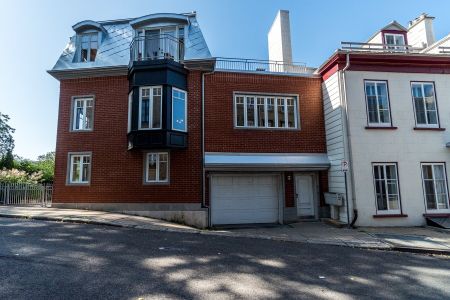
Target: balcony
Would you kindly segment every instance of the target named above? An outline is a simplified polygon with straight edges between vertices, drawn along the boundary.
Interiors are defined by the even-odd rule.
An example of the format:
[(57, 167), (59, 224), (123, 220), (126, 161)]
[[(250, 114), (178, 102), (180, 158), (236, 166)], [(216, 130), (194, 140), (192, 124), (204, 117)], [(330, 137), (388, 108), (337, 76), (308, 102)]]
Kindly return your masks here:
[(303, 63), (293, 63), (289, 64), (282, 62), (278, 61), (274, 61), (251, 59), (228, 58), (220, 57), (216, 57), (215, 60), (215, 69), (220, 70), (259, 73), (275, 73), (298, 74), (311, 74), (316, 70), (313, 68), (309, 68)]
[(184, 44), (182, 40), (174, 37), (173, 35), (167, 34), (158, 34), (154, 35), (140, 36), (133, 39), (130, 46), (130, 65), (136, 62), (163, 60), (168, 60), (180, 63), (184, 60)]
[(387, 44), (371, 43), (349, 42), (341, 42), (341, 50), (360, 52), (368, 52), (391, 53), (420, 53), (423, 48), (415, 48), (409, 45), (397, 45)]

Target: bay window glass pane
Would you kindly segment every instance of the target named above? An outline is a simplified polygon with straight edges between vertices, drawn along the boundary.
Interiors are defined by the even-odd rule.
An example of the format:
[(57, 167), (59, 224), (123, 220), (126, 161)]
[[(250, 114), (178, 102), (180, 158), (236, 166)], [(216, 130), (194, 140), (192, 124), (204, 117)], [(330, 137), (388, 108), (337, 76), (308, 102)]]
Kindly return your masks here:
[(152, 128), (157, 129), (161, 128), (161, 115), (162, 97), (161, 88), (153, 88), (153, 103), (152, 122)]
[(181, 91), (175, 90), (174, 88), (172, 96), (173, 94), (172, 100), (173, 102), (172, 107), (173, 113), (172, 111), (173, 116), (172, 123), (172, 129), (177, 130), (186, 131), (186, 93)]
[(285, 99), (283, 98), (277, 98), (277, 104), (278, 122), (278, 127), (285, 127)]
[(143, 98), (141, 101), (141, 128), (149, 128), (149, 116), (150, 104), (150, 100), (147, 98)]
[(267, 113), (268, 127), (275, 127), (275, 99), (273, 98), (267, 98)]
[(236, 97), (236, 126), (244, 126), (244, 97)]
[(148, 155), (147, 174), (147, 181), (155, 181), (157, 180), (156, 176), (157, 166), (157, 154), (150, 154)]
[(264, 106), (265, 99), (263, 98), (257, 98), (257, 111), (258, 123), (258, 127), (265, 127), (265, 104)]
[(252, 127), (256, 126), (255, 125), (255, 101), (254, 97), (246, 97), (247, 105), (247, 126)]
[(288, 119), (287, 120), (287, 124), (289, 128), (295, 128), (295, 110), (296, 104), (294, 99), (290, 98), (289, 98), (285, 101), (287, 101), (287, 115)]

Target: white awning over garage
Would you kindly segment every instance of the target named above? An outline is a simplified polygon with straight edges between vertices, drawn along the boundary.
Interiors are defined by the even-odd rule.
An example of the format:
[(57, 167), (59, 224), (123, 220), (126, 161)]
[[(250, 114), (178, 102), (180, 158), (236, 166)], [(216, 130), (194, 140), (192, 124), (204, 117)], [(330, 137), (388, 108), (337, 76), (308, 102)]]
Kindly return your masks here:
[(208, 170), (220, 170), (224, 171), (243, 170), (252, 171), (250, 170), (280, 171), (288, 171), (286, 170), (300, 171), (327, 170), (330, 166), (330, 162), (326, 154), (302, 153), (289, 154), (287, 153), (233, 153), (205, 152), (205, 168)]

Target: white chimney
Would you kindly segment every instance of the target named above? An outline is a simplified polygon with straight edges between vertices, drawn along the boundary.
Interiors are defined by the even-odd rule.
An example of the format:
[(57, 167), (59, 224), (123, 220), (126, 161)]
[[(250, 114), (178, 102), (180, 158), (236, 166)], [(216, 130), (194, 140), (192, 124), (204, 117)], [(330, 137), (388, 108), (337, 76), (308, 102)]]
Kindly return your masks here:
[(408, 40), (408, 44), (414, 47), (419, 48), (424, 48), (429, 46), (435, 42), (435, 39), (433, 27), (433, 23), (434, 17), (430, 16), (423, 12), (419, 17), (409, 22), (408, 30), (407, 35)]
[(292, 54), (291, 39), (290, 28), (289, 11), (285, 10), (279, 10), (271, 27), (268, 34), (268, 43), (269, 61), (276, 61), (281, 62), (284, 64), (292, 64)]

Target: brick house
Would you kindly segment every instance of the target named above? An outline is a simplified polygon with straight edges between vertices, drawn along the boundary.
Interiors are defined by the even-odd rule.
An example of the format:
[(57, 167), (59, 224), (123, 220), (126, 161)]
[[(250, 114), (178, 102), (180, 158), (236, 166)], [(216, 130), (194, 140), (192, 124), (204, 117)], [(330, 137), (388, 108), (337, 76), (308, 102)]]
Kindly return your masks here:
[(328, 212), (321, 195), (327, 190), (329, 162), (326, 153), (325, 129), (320, 75), (314, 73), (314, 69), (291, 63), (288, 11), (279, 11), (269, 34), (269, 51), (272, 62), (251, 60), (214, 58), (210, 54), (195, 14), (153, 14), (138, 18), (101, 22), (83, 21), (73, 26), (75, 33), (54, 67), (49, 73), (60, 81), (60, 93), (53, 206), (117, 211), (178, 221), (202, 227), (226, 224), (259, 223), (280, 223), (326, 216)]

